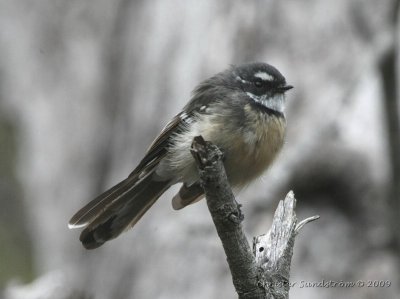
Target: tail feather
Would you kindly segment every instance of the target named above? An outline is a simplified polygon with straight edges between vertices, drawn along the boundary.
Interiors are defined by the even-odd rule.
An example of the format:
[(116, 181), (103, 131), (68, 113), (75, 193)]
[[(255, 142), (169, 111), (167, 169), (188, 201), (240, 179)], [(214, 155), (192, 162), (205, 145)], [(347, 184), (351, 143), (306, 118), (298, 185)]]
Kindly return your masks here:
[(173, 197), (172, 201), (172, 205), (175, 210), (179, 210), (202, 199), (204, 195), (204, 191), (200, 184), (198, 182), (188, 186), (185, 184), (183, 184), (178, 193)]
[(103, 210), (109, 205), (124, 192), (132, 186), (136, 181), (128, 177), (119, 183), (108, 190), (101, 194), (91, 201), (85, 206), (78, 211), (69, 221), (68, 226), (71, 229), (75, 228), (86, 227), (93, 219), (97, 217), (99, 213)]
[(81, 232), (80, 240), (86, 249), (93, 249), (99, 247), (107, 241), (115, 238), (126, 229), (133, 226), (155, 202), (170, 186), (170, 181), (154, 181), (151, 172), (138, 181), (128, 178), (104, 193), (90, 203), (75, 215), (70, 221), (80, 219), (77, 223), (82, 226), (85, 219), (87, 227)]

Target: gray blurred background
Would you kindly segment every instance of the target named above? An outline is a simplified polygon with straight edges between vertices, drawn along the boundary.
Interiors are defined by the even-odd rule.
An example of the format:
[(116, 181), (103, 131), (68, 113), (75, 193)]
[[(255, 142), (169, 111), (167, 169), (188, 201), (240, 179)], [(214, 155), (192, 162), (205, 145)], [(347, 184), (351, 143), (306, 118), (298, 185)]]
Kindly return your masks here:
[[(175, 189), (166, 193), (132, 230), (95, 251), (85, 251), (78, 240), (79, 232), (67, 230), (67, 222), (75, 211), (95, 196), (128, 175), (153, 139), (165, 124), (190, 99), (190, 93), (197, 83), (232, 64), (253, 61), (264, 61), (276, 66), (296, 88), (288, 94), (288, 133), (284, 150), (272, 168), (256, 182), (238, 195), (245, 214), (244, 224), (248, 238), (268, 231), (277, 202), (292, 188), (298, 199), (298, 218), (319, 214), (322, 219), (306, 226), (297, 239), (292, 265), (291, 298), (398, 298), (400, 262), (399, 156), (398, 105), (396, 101), (398, 37), (398, 0), (357, 0), (237, 1), (189, 0), (185, 1), (71, 0), (0, 0), (0, 299), (60, 299), (189, 298), (236, 298), (223, 251), (204, 201), (178, 212), (172, 210), (170, 200)], [(365, 287), (308, 287), (304, 284), (331, 280), (338, 282), (366, 282)], [(376, 285), (383, 281), (384, 287), (368, 287), (369, 281)]]

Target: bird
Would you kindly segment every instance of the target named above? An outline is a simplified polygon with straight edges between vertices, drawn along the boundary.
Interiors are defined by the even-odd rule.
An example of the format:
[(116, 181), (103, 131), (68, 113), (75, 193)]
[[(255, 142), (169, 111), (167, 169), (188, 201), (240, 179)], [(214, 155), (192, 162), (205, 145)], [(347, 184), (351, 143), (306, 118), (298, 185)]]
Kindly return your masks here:
[(179, 191), (172, 199), (172, 209), (179, 210), (204, 198), (204, 193), (194, 159), (189, 151), (194, 137), (199, 136), (214, 144), (222, 151), (224, 158), (224, 166), (229, 183), (235, 190), (239, 190), (261, 175), (272, 163), (284, 144), (286, 127), (286, 121), (284, 111), (286, 99), (285, 93), (294, 87), (287, 84), (284, 76), (272, 65), (261, 62), (253, 62), (236, 65), (232, 65), (225, 70), (203, 81), (195, 88), (189, 101), (178, 114), (173, 117), (151, 144), (142, 159), (128, 177), (95, 198), (77, 212), (69, 221), (68, 228), (84, 228), (80, 235), (80, 240), (86, 249), (95, 249), (134, 226), (163, 193), (173, 185), (182, 183)]

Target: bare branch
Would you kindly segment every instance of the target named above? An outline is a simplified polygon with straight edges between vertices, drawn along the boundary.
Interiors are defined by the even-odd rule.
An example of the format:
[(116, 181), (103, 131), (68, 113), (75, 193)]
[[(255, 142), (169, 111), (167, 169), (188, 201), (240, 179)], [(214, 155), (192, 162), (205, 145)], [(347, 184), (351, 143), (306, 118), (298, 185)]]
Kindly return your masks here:
[(207, 200), (207, 204), (219, 236), (222, 242), (225, 251), (232, 276), (235, 288), (240, 298), (263, 298), (263, 292), (257, 285), (257, 269), (252, 252), (242, 228), (241, 222), (243, 218), (240, 207), (236, 201), (229, 185), (223, 165), (222, 160), (222, 154), (216, 146), (204, 141), (203, 137), (199, 136), (194, 139), (192, 146), (192, 153), (198, 165), (200, 175)]
[(300, 230), (304, 227), (304, 225), (310, 222), (312, 222), (320, 218), (319, 214), (314, 216), (310, 217), (303, 220), (296, 225), (296, 230), (295, 228), (296, 235), (298, 234)]
[(200, 177), (205, 193), (208, 207), (218, 234), (222, 242), (230, 269), (234, 285), (240, 299), (247, 298), (288, 298), (289, 290), (289, 275), (291, 259), (293, 252), (294, 240), (299, 231), (306, 223), (318, 219), (318, 216), (311, 217), (297, 224), (297, 220), (295, 212), (296, 201), (293, 192), (289, 192), (285, 200), (280, 202), (274, 216), (272, 227), (267, 234), (254, 238), (252, 253), (241, 224), (244, 218), (239, 205), (235, 199), (227, 179), (222, 160), (223, 155), (217, 147), (209, 142), (204, 141), (203, 137), (199, 136), (194, 138), (191, 152), (197, 163)]

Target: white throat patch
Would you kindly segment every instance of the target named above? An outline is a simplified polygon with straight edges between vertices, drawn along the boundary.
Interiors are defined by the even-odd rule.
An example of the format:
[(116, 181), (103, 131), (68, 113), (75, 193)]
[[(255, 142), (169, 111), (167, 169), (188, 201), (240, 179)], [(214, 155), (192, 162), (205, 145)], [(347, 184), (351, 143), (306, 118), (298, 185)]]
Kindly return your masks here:
[(285, 94), (281, 93), (276, 94), (271, 97), (265, 96), (267, 95), (258, 96), (253, 94), (249, 92), (245, 92), (251, 99), (269, 109), (282, 113), (284, 113), (285, 103)]

